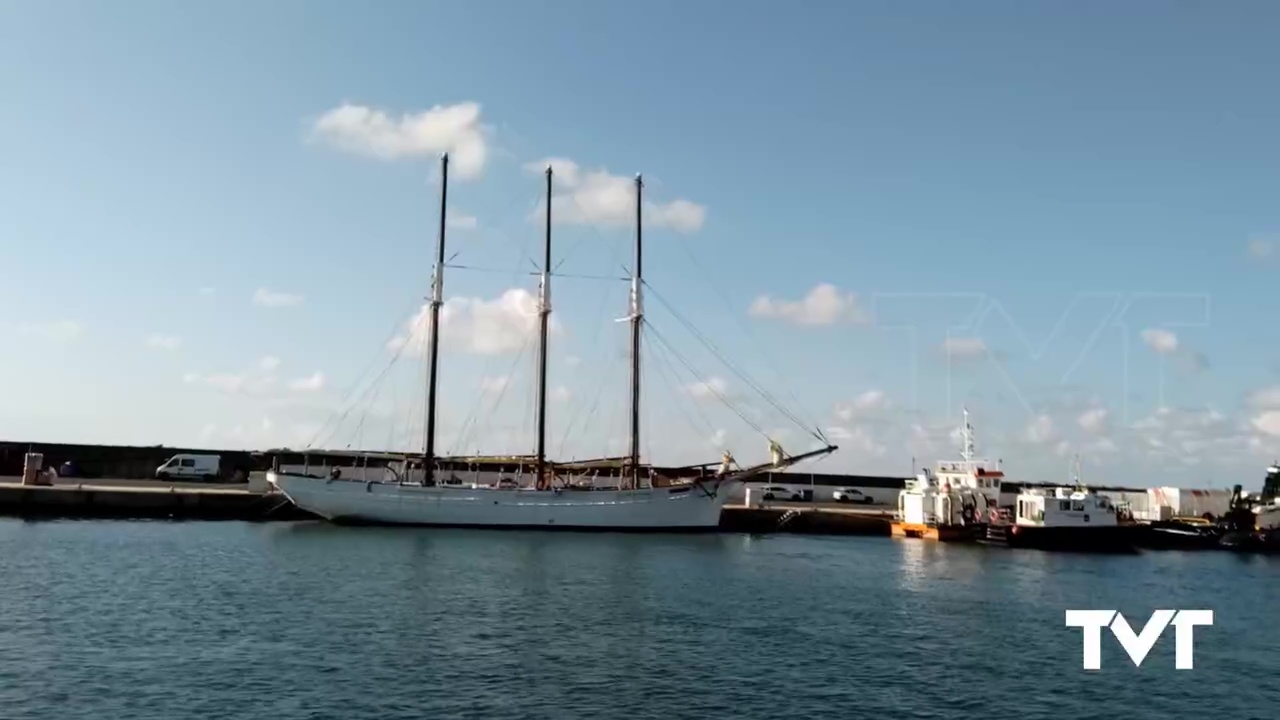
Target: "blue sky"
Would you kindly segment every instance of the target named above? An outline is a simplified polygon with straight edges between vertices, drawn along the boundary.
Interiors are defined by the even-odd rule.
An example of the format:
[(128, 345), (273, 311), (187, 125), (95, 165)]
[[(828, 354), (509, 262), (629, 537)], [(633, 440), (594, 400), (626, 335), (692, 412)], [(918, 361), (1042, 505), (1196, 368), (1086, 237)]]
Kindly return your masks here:
[[(1280, 345), (1271, 332), (1280, 302), (1271, 288), (1280, 240), (1280, 100), (1272, 90), (1280, 59), (1274, 39), (1280, 13), (1271, 3), (1192, 7), (1161, 3), (734, 3), (602, 3), (568, 0), (547, 7), (511, 2), (379, 2), (376, 11), (337, 1), (214, 4), (19, 2), (0, 5), (0, 215), (0, 338), (0, 438), (204, 446), (415, 445), (421, 433), (422, 366), (412, 341), (375, 384), (426, 293), (438, 213), (437, 152), (452, 151), (450, 256), (466, 269), (449, 270), (441, 429), (448, 450), (531, 450), (530, 258), (539, 257), (540, 166), (558, 158), (556, 255), (566, 275), (621, 275), (629, 254), (628, 179), (638, 171), (647, 177), (646, 278), (728, 358), (843, 448), (814, 469), (897, 473), (954, 453), (960, 407), (972, 409), (982, 449), (1028, 479), (1062, 479), (1074, 452), (1099, 483), (1254, 484), (1280, 445)], [(686, 334), (651, 292), (649, 318), (698, 373), (648, 343), (645, 448), (659, 461), (763, 454), (764, 439), (709, 395), (721, 394), (792, 451), (806, 449), (806, 437)], [(555, 281), (551, 450), (567, 456), (617, 450), (625, 427), (625, 284), (570, 276)]]

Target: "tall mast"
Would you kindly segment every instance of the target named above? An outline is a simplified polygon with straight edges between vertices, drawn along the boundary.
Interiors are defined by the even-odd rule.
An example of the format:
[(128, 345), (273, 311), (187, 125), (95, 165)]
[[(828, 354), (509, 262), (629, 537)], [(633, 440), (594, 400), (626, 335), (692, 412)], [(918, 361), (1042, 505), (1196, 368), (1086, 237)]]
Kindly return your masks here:
[(548, 323), (551, 310), (550, 295), (551, 241), (552, 207), (552, 168), (549, 164), (545, 171), (546, 183), (546, 205), (544, 259), (540, 286), (540, 339), (537, 426), (537, 463), (536, 486), (543, 487), (546, 461), (546, 415), (548, 348)]
[(640, 468), (639, 464), (640, 444), (640, 363), (641, 331), (643, 318), (642, 293), (642, 195), (643, 182), (641, 175), (637, 174), (635, 179), (636, 199), (636, 226), (634, 266), (630, 301), (632, 330), (631, 339), (631, 380), (630, 459), (632, 488), (640, 488)]
[(428, 391), (425, 424), (424, 458), (423, 465), (423, 484), (429, 484), (433, 479), (433, 469), (435, 457), (435, 432), (437, 392), (439, 336), (439, 322), (440, 310), (443, 304), (443, 272), (445, 260), (446, 218), (448, 178), (448, 153), (441, 155), (441, 185), (437, 253), (436, 263), (434, 268), (430, 309)]
[(973, 429), (969, 421), (969, 414), (966, 407), (963, 410), (963, 439), (962, 458), (966, 461), (973, 461), (975, 454), (975, 446), (973, 434)]

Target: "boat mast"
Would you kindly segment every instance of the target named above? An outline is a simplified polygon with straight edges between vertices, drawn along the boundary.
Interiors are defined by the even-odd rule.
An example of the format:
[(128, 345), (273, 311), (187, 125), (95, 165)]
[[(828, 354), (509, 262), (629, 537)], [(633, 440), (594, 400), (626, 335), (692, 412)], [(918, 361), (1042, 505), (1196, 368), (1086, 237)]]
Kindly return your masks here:
[(437, 392), (439, 336), (439, 322), (440, 310), (443, 304), (443, 271), (445, 259), (446, 219), (448, 174), (448, 154), (444, 152), (441, 156), (441, 185), (437, 251), (436, 263), (434, 268), (430, 309), (428, 391), (424, 432), (423, 484), (428, 485), (433, 479), (433, 467), (435, 459), (435, 432)]
[(550, 296), (551, 238), (552, 210), (552, 186), (553, 170), (549, 164), (545, 171), (546, 183), (546, 206), (544, 256), (540, 292), (540, 334), (537, 433), (537, 471), (535, 485), (539, 489), (546, 484), (544, 478), (546, 463), (546, 414), (548, 347), (548, 323), (551, 310)]
[(631, 483), (633, 488), (640, 489), (640, 468), (639, 464), (640, 444), (640, 362), (641, 330), (643, 318), (642, 299), (642, 193), (643, 183), (642, 176), (637, 174), (635, 179), (636, 199), (636, 225), (634, 266), (630, 301), (631, 307), (631, 384), (630, 453)]
[(975, 453), (975, 445), (973, 435), (973, 429), (969, 421), (969, 414), (966, 407), (963, 410), (963, 438), (962, 457), (966, 462), (970, 462), (974, 459)]

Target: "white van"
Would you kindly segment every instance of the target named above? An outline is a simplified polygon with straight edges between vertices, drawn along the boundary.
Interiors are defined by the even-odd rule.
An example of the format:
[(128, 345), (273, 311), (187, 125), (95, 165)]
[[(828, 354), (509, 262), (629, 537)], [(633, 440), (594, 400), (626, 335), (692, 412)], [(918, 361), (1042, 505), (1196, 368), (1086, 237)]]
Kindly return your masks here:
[(220, 455), (177, 454), (167, 460), (156, 469), (155, 475), (157, 479), (193, 479), (209, 481), (216, 480), (220, 475)]

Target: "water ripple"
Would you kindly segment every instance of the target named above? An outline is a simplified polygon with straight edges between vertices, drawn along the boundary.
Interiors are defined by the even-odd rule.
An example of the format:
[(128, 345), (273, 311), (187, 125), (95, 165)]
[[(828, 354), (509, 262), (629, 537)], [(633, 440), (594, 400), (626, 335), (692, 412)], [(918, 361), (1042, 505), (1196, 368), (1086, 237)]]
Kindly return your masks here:
[[(860, 538), (626, 536), (341, 528), (322, 524), (0, 522), (0, 598), (6, 610), (0, 629), (0, 709), (15, 720), (250, 718), (359, 720), (365, 718), (778, 718), (887, 717), (929, 720), (1012, 715), (1027, 720), (1112, 716), (1146, 720), (1205, 710), (1242, 717), (1274, 717), (1280, 693), (1269, 680), (1280, 668), (1280, 635), (1272, 621), (1280, 588), (1280, 561), (1215, 554), (1169, 554), (1096, 558)], [(1115, 607), (1139, 623), (1156, 607), (1207, 607), (1217, 611), (1216, 626), (1197, 631), (1196, 670), (1181, 674), (1172, 669), (1173, 638), (1161, 641), (1140, 669), (1106, 639), (1101, 673), (1080, 670), (1080, 633), (1062, 626), (1068, 607)]]

